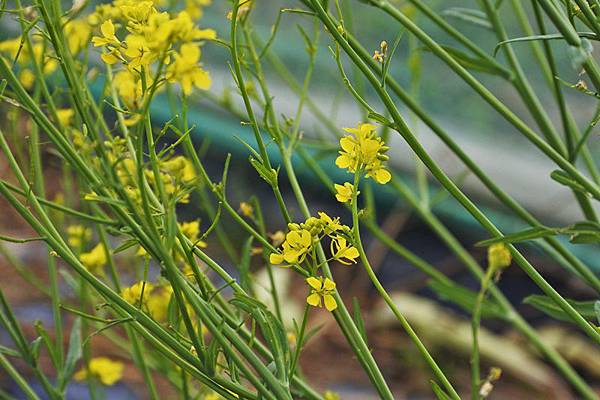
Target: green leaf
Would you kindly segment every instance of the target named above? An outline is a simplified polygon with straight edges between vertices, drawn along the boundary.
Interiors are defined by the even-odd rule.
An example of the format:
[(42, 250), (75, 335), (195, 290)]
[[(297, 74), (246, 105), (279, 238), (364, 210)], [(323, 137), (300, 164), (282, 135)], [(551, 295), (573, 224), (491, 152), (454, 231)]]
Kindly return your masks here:
[(505, 235), (501, 237), (493, 238), (477, 242), (475, 245), (478, 247), (484, 247), (489, 246), (493, 244), (500, 243), (515, 243), (530, 240), (532, 240), (557, 234), (557, 229), (541, 226), (537, 227), (531, 228), (511, 234)]
[[(456, 304), (466, 311), (472, 313), (477, 300), (477, 293), (471, 290), (454, 283), (448, 283), (437, 281), (432, 281), (429, 286), (438, 296), (440, 298)], [(503, 319), (505, 314), (501, 307), (496, 302), (489, 298), (485, 298), (482, 303), (481, 308), (481, 312), (482, 318), (494, 318)]]
[(595, 310), (597, 320), (599, 325), (600, 325), (600, 300), (599, 300), (594, 303), (594, 312)]
[[(528, 304), (556, 319), (569, 322), (572, 322), (572, 318), (565, 313), (551, 298), (543, 295), (530, 295), (523, 300), (523, 303)], [(566, 299), (569, 304), (584, 318), (590, 320), (598, 317), (597, 312), (595, 309), (597, 301), (578, 301)]]
[(438, 399), (439, 400), (451, 400), (451, 397), (448, 395), (446, 393), (435, 381), (431, 380), (430, 383), (431, 383), (432, 389)]
[(74, 321), (71, 330), (68, 349), (64, 367), (63, 370), (63, 376), (66, 381), (68, 381), (74, 372), (76, 363), (82, 356), (82, 349), (81, 326), (81, 318), (77, 317)]

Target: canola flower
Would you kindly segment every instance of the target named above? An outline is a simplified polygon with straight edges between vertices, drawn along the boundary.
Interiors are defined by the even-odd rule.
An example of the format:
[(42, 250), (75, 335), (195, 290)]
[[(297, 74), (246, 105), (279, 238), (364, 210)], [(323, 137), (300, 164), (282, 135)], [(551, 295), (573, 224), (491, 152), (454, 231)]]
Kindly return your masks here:
[[(311, 217), (302, 223), (292, 223), (288, 224), (289, 232), (285, 235), (285, 239), (281, 245), (280, 251), (272, 253), (269, 259), (271, 264), (278, 265), (286, 263), (290, 265), (300, 265), (305, 261), (307, 256), (311, 255), (311, 262), (315, 262), (315, 258), (313, 254), (314, 246), (327, 236), (331, 241), (330, 247), (333, 259), (347, 265), (352, 263), (356, 263), (356, 259), (359, 257), (358, 250), (352, 245), (348, 243), (347, 237), (349, 237), (350, 228), (340, 223), (339, 217), (333, 218), (323, 212), (318, 212), (319, 218)], [(309, 267), (314, 268), (309, 262)]]
[(305, 302), (314, 307), (322, 307), (323, 303), (328, 311), (334, 311), (337, 307), (337, 303), (333, 295), (337, 284), (328, 278), (318, 277), (310, 277), (305, 280), (311, 288), (311, 292)]
[(254, 216), (254, 208), (247, 202), (241, 202), (239, 208), (239, 212), (240, 210), (241, 214), (248, 218), (253, 218)]
[(90, 272), (96, 275), (100, 276), (104, 274), (103, 268), (107, 263), (106, 250), (103, 244), (99, 243), (92, 249), (88, 252), (82, 253), (79, 258), (81, 262), (86, 268)]
[(135, 306), (139, 306), (145, 311), (154, 319), (159, 322), (165, 321), (167, 316), (168, 308), (172, 293), (172, 288), (168, 285), (155, 285), (149, 282), (140, 281), (122, 290), (121, 295), (127, 302)]
[(311, 234), (308, 230), (303, 229), (299, 230), (293, 230), (286, 235), (286, 239), (283, 244), (282, 254), (274, 253), (270, 254), (270, 262), (273, 264), (282, 264), (284, 261), (291, 264), (297, 264), (301, 263), (312, 246), (313, 239)]
[[(153, 64), (160, 64), (156, 68), (169, 83), (178, 83), (186, 96), (191, 94), (194, 87), (207, 90), (211, 85), (209, 73), (202, 68), (200, 61), (201, 53), (200, 49), (201, 41), (216, 38), (216, 32), (211, 29), (198, 29), (192, 20), (201, 14), (201, 7), (210, 4), (207, 0), (187, 1), (185, 9), (174, 15), (158, 10), (153, 1), (116, 0), (110, 5), (97, 6), (95, 13), (87, 19), (92, 23), (99, 26), (100, 34), (92, 38), (93, 46), (103, 48), (101, 59), (110, 66), (119, 62), (126, 68), (116, 74), (114, 82), (117, 91), (129, 108), (138, 107), (145, 93), (141, 85), (141, 75), (145, 77), (147, 88), (151, 86), (154, 74), (151, 70)], [(119, 33), (123, 28), (127, 32), (125, 36), (120, 38)]]
[(353, 263), (356, 263), (356, 259), (360, 256), (359, 252), (357, 248), (353, 246), (348, 244), (347, 240), (343, 237), (339, 236), (331, 241), (331, 251), (333, 259), (334, 259), (345, 265), (349, 265)]
[(92, 26), (88, 22), (84, 20), (75, 19), (69, 21), (64, 27), (65, 38), (66, 38), (68, 47), (71, 54), (76, 54), (87, 47), (90, 38), (92, 34)]
[(364, 171), (366, 178), (372, 177), (378, 184), (387, 184), (391, 179), (391, 174), (383, 164), (389, 157), (384, 154), (390, 149), (375, 132), (376, 126), (368, 123), (361, 123), (355, 128), (344, 128), (345, 131), (351, 134), (343, 137), (339, 141), (341, 148), (339, 155), (336, 160), (336, 165), (341, 168), (353, 174), (359, 171)]
[(192, 243), (201, 248), (207, 247), (207, 245), (204, 241), (198, 240), (200, 232), (200, 220), (195, 220), (193, 221), (178, 223), (179, 228), (182, 232)]
[(185, 11), (194, 19), (198, 19), (202, 17), (203, 13), (203, 8), (212, 4), (211, 0), (185, 0)]
[(129, 287), (122, 289), (121, 295), (127, 302), (133, 305), (143, 304), (147, 301), (148, 295), (154, 289), (154, 285), (148, 282), (142, 281), (136, 283)]
[(75, 114), (73, 109), (69, 108), (65, 109), (58, 109), (56, 112), (58, 120), (60, 126), (65, 127), (70, 126), (72, 123), (73, 118)]
[(211, 84), (210, 74), (200, 67), (199, 61), (201, 52), (199, 46), (194, 44), (185, 44), (181, 46), (181, 51), (174, 55), (174, 61), (167, 69), (167, 78), (169, 82), (179, 82), (186, 97), (190, 95), (194, 86), (200, 89), (206, 90), (210, 88)]
[(106, 386), (111, 386), (121, 380), (123, 375), (124, 364), (118, 361), (114, 361), (106, 357), (95, 357), (90, 360), (88, 365), (75, 373), (74, 378), (79, 381), (85, 380), (90, 375)]
[(67, 227), (67, 241), (69, 245), (76, 248), (80, 248), (92, 238), (92, 230), (89, 228), (82, 225), (71, 225)]
[(350, 182), (346, 182), (342, 185), (337, 184), (333, 184), (336, 191), (336, 198), (340, 203), (350, 202), (352, 199), (354, 188), (353, 184), (349, 183)]
[(56, 70), (58, 66), (57, 60), (53, 57), (52, 53), (46, 50), (47, 44), (44, 40), (43, 36), (39, 35), (31, 35), (31, 43), (32, 41), (31, 49), (23, 43), (21, 37), (17, 37), (0, 42), (0, 55), (3, 55), (14, 61), (19, 66), (18, 75), (20, 81), (26, 89), (31, 89), (35, 83), (36, 77), (32, 70), (32, 62), (36, 61), (45, 75), (50, 74)]

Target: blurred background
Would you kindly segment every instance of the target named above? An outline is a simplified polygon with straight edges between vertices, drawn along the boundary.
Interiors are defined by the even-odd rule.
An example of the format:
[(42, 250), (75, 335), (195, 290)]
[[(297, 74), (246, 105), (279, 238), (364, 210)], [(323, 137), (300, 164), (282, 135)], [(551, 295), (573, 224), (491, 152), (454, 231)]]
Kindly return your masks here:
[[(549, 178), (555, 166), (411, 35), (405, 33), (388, 71), (487, 174), (519, 203), (548, 226), (562, 226), (584, 219), (571, 191)], [(227, 153), (232, 155), (228, 191), (232, 205), (259, 199), (270, 232), (285, 228), (269, 187), (248, 164), (249, 153), (241, 141), (254, 142), (250, 130), (240, 122), (246, 120), (230, 74), (228, 49), (210, 42), (203, 47), (202, 61), (214, 80), (210, 93), (196, 93), (191, 100), (189, 116), (196, 145), (214, 179), (219, 179)], [(464, 391), (469, 387), (470, 315), (430, 287), (428, 277), (413, 267), (410, 262), (390, 252), (365, 230), (368, 253), (384, 285), (398, 299), (402, 310), (443, 367)], [(358, 298), (364, 308), (370, 343), (398, 399), (433, 399), (428, 382), (429, 373), (416, 350), (379, 301), (361, 268), (351, 268), (337, 279), (342, 294)], [(566, 384), (509, 325), (493, 318), (487, 318), (481, 335), (482, 375), (492, 366), (503, 368), (504, 373), (490, 399), (535, 398), (561, 399), (576, 398)], [(364, 114), (348, 94), (328, 47), (332, 42), (322, 33), (310, 90), (310, 101), (300, 121), (304, 139), (330, 177), (340, 183), (346, 176), (334, 163), (336, 143), (330, 127), (356, 126)], [(460, 260), (428, 226), (408, 202), (384, 186), (372, 186), (377, 208), (377, 220), (382, 230), (456, 282), (477, 292), (479, 285)], [(311, 340), (300, 362), (306, 374), (317, 388), (336, 390), (344, 400), (376, 398), (329, 314), (315, 314), (313, 324), (323, 324), (317, 340)], [(558, 323), (522, 300), (541, 291), (515, 264), (505, 271), (498, 285), (525, 318), (540, 330), (543, 339), (557, 348), (595, 388), (600, 387), (600, 351), (568, 323)], [(389, 135), (390, 165), (411, 192), (428, 199), (432, 211), (475, 259), (485, 266), (485, 250), (473, 244), (488, 237), (479, 224), (427, 176), (399, 135)], [(284, 12), (264, 67), (276, 108), (283, 118), (295, 115), (298, 99), (293, 85), (301, 86), (309, 61), (299, 26), (312, 33), (312, 23), (305, 15)], [(49, 300), (14, 272), (16, 265), (44, 281), (46, 249), (38, 244), (0, 243), (0, 286), (29, 334), (34, 335), (33, 323), (39, 319), (48, 330), (53, 324)], [(515, 232), (526, 226), (508, 210), (501, 206), (439, 139), (398, 101), (404, 116), (430, 154), (503, 232)], [(346, 22), (366, 49), (378, 49), (382, 40), (393, 42), (401, 27), (379, 11), (359, 1), (343, 1)], [(521, 246), (530, 261), (561, 294), (567, 298), (586, 300), (595, 295), (588, 287), (543, 252), (535, 241)], [(457, 16), (465, 7), (476, 8), (475, 1), (443, 0), (426, 3), (491, 55), (498, 41), (483, 18), (467, 21)], [(300, 158), (294, 161), (312, 212), (323, 210), (349, 223), (350, 215), (324, 187)], [(252, 20), (257, 35), (266, 43), (281, 9), (302, 8), (299, 1), (257, 0)], [(530, 125), (535, 125), (512, 87), (500, 76), (484, 72), (473, 72), (484, 84)], [(203, 11), (202, 28), (214, 28), (220, 38), (229, 39), (228, 1), (216, 0)], [(301, 311), (302, 298), (289, 274), (278, 270), (276, 276), (287, 314), (292, 317)], [(138, 373), (129, 367), (126, 381), (108, 389), (107, 399), (144, 398)], [(595, 102), (579, 92), (565, 88), (566, 97), (578, 122), (583, 126), (594, 116)], [(0, 235), (25, 236), (29, 229), (1, 199)], [(54, 198), (65, 186), (59, 171), (60, 161), (49, 148), (43, 160), (48, 172), (48, 198)], [(581, 78), (571, 64), (568, 46), (553, 41), (560, 79), (573, 84)], [(395, 1), (424, 30), (444, 44), (459, 47), (451, 38), (409, 5)], [(559, 116), (542, 74), (528, 75), (557, 126), (561, 126)], [(565, 243), (580, 259), (600, 274), (598, 247)], [(526, 71), (538, 71), (530, 47), (527, 43), (513, 45)], [(152, 114), (157, 127), (173, 117), (165, 98), (157, 98)], [(210, 254), (236, 274), (228, 254), (213, 237), (208, 239)], [(0, 22), (0, 41), (18, 35), (17, 23), (6, 15)], [(366, 98), (377, 104), (375, 97), (348, 64), (346, 72)], [(190, 218), (206, 217), (201, 201), (193, 201), (180, 212)], [(240, 244), (247, 238), (224, 216), (222, 226)], [(0, 372), (0, 387), (4, 393), (21, 398), (17, 388)], [(524, 36), (516, 19), (504, 18), (510, 37)], [(88, 395), (83, 385), (70, 387), (69, 398), (82, 399)], [(0, 103), (0, 126), (9, 124), (9, 105)], [(284, 174), (280, 174), (285, 200), (295, 204)], [(102, 338), (93, 339), (97, 351), (115, 352)], [(594, 133), (587, 142), (596, 160), (600, 144)], [(5, 179), (9, 173), (4, 159), (0, 157), (0, 172)], [(99, 95), (102, 82), (90, 80), (91, 88)], [(270, 147), (273, 164), (278, 165), (277, 148)], [(0, 344), (9, 345), (8, 336), (0, 329)], [(256, 281), (267, 279), (256, 263)], [(164, 383), (164, 398), (174, 395)], [(330, 119), (330, 125), (322, 123), (319, 113)], [(23, 124), (23, 136), (27, 135), (27, 124)], [(497, 60), (505, 62), (500, 51)]]

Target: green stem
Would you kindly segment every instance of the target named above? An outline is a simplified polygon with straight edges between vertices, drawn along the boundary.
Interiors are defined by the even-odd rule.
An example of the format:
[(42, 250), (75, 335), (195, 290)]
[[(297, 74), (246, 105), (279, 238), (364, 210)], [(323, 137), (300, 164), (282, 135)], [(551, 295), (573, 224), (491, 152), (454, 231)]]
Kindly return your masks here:
[(366, 272), (379, 294), (384, 300), (410, 338), (416, 346), (436, 377), (440, 380), (452, 398), (460, 400), (460, 397), (452, 385), (431, 355), (411, 326), (380, 282), (372, 268), (365, 252), (360, 235), (360, 224), (358, 212), (358, 201), (357, 197), (360, 180), (361, 170), (359, 170), (355, 173), (352, 200), (352, 218), (353, 222), (352, 229), (355, 244)]
[(481, 286), (475, 302), (471, 324), (472, 334), (471, 367), (471, 396), (472, 400), (479, 400), (481, 397), (479, 393), (481, 384), (480, 373), (479, 346), (479, 331), (481, 320), (481, 313), (482, 305), (488, 285), (493, 275), (493, 269), (488, 267), (486, 273), (481, 282)]

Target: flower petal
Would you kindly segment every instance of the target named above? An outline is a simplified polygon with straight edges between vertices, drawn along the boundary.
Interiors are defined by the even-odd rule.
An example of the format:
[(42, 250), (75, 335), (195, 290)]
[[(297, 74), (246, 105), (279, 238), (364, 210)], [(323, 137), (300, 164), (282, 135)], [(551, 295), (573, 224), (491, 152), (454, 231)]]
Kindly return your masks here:
[(309, 305), (316, 307), (321, 305), (321, 299), (320, 295), (316, 293), (312, 293), (312, 294), (308, 296), (306, 300)]
[(328, 278), (325, 278), (325, 280), (323, 284), (323, 289), (329, 291), (334, 290), (336, 287), (336, 283)]
[(331, 312), (337, 308), (337, 303), (335, 299), (332, 295), (327, 294), (323, 296), (324, 303), (327, 310)]
[(321, 290), (322, 286), (322, 280), (318, 278), (314, 277), (310, 277), (306, 279), (306, 281), (313, 289), (317, 290)]

